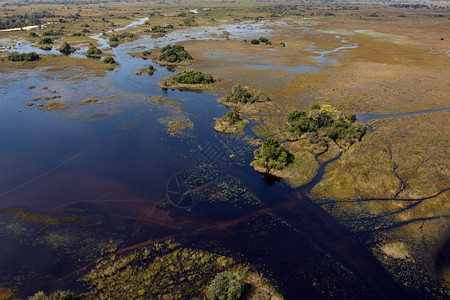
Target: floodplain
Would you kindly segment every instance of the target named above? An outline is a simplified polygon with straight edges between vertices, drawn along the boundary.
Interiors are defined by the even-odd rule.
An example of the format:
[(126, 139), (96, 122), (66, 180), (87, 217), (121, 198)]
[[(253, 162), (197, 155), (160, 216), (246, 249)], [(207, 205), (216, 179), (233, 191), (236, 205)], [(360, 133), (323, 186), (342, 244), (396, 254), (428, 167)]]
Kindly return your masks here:
[[(221, 273), (240, 282), (234, 291), (243, 299), (405, 298), (414, 299), (448, 298), (450, 291), (449, 234), (450, 222), (448, 154), (450, 81), (449, 6), (447, 1), (413, 2), (236, 2), (128, 2), (116, 1), (67, 3), (56, 1), (0, 2), (0, 90), (0, 273), (0, 299), (23, 298), (69, 290), (80, 299), (116, 298), (151, 299), (214, 299), (214, 288)], [(37, 21), (20, 17), (32, 11), (39, 13), (40, 25), (22, 26)], [(61, 53), (65, 42), (75, 49), (72, 53)], [(182, 45), (176, 51), (168, 45)]]

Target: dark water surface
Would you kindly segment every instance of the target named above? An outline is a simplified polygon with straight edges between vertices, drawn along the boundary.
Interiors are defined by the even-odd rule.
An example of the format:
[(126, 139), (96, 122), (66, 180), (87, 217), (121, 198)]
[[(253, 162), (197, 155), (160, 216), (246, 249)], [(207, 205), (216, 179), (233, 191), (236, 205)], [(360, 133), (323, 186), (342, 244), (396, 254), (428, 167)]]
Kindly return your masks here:
[[(129, 56), (125, 44), (113, 51), (120, 67), (104, 77), (75, 82), (58, 80), (57, 74), (45, 74), (38, 70), (20, 71), (0, 70), (0, 208), (20, 207), (26, 211), (62, 217), (75, 212), (98, 216), (100, 222), (80, 225), (66, 224), (65, 229), (76, 233), (91, 232), (94, 237), (118, 235), (121, 241), (118, 249), (132, 249), (144, 244), (171, 237), (184, 241), (185, 245), (240, 256), (259, 267), (273, 280), (287, 299), (312, 298), (404, 298), (404, 294), (378, 262), (355, 238), (324, 211), (305, 196), (308, 190), (321, 179), (326, 164), (322, 165), (312, 184), (293, 190), (282, 183), (270, 183), (249, 167), (253, 150), (242, 139), (215, 133), (212, 119), (224, 114), (227, 110), (216, 102), (217, 94), (162, 90), (154, 84), (172, 74), (163, 67), (155, 66), (158, 70), (153, 77), (134, 75), (138, 68), (146, 67), (151, 62)], [(58, 253), (30, 240), (18, 240), (1, 236), (0, 261), (1, 275), (29, 270), (40, 275), (32, 282), (24, 279), (17, 295), (23, 297), (35, 293), (37, 289), (70, 288), (83, 292), (83, 287), (73, 281), (72, 272), (95, 261), (100, 255), (86, 256), (80, 261), (72, 261), (71, 251)], [(237, 209), (225, 209), (222, 203), (207, 205), (194, 199), (188, 210), (168, 204), (168, 184), (175, 174), (199, 174), (199, 161), (208, 164), (212, 172), (201, 180), (203, 184), (233, 178), (258, 197), (260, 203), (254, 206), (243, 204)], [(28, 88), (29, 84), (58, 90), (70, 106), (67, 112), (48, 112), (24, 105), (32, 96), (46, 92)], [(160, 120), (174, 115), (180, 114), (194, 122), (194, 129), (186, 134), (172, 137), (166, 133)], [(84, 98), (96, 96), (122, 95), (104, 104), (80, 104)], [(149, 102), (147, 96), (160, 96), (178, 103), (182, 110)], [(234, 159), (225, 158), (232, 153), (237, 155)], [(196, 195), (204, 200), (209, 195)], [(313, 288), (318, 283), (322, 288)]]

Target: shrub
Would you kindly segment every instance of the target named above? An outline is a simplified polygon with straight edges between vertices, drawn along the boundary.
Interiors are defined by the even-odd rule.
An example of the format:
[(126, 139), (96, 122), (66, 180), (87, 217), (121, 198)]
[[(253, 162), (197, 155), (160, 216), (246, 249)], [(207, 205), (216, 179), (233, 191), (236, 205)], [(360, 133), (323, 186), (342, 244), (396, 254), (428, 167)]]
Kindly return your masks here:
[(71, 300), (75, 299), (75, 294), (70, 291), (58, 291), (56, 292), (50, 296), (50, 299), (55, 300)]
[(234, 275), (228, 272), (221, 272), (223, 273), (218, 273), (208, 287), (207, 294), (208, 299), (215, 300), (235, 300), (240, 299), (245, 287), (244, 283)]
[(307, 111), (295, 110), (291, 110), (286, 116), (287, 130), (300, 135), (306, 132), (321, 132), (333, 140), (343, 140), (351, 144), (360, 140), (367, 132), (367, 127), (357, 124), (353, 124), (356, 120), (356, 115), (352, 114), (348, 115), (335, 110), (328, 105), (321, 105), (313, 104)]
[(32, 296), (28, 297), (28, 300), (48, 300), (49, 298), (43, 291), (39, 291)]
[(39, 35), (35, 32), (30, 32), (28, 36), (29, 37), (34, 38), (35, 37), (39, 37)]
[(99, 58), (101, 56), (102, 52), (101, 50), (94, 46), (92, 46), (86, 51), (85, 55), (88, 57), (90, 57)]
[(238, 103), (242, 103), (244, 104), (250, 102), (255, 102), (251, 100), (254, 98), (253, 97), (253, 93), (252, 93), (238, 84), (232, 87), (231, 91), (227, 93), (225, 97), (225, 101), (230, 102)]
[(167, 45), (161, 49), (161, 54), (158, 58), (159, 62), (160, 61), (171, 63), (176, 63), (180, 62), (184, 60), (192, 59), (192, 56), (187, 52), (186, 51), (184, 47), (180, 45)]
[(49, 44), (53, 44), (53, 40), (50, 38), (41, 38), (38, 43), (39, 44), (44, 45)]
[(69, 55), (75, 52), (76, 50), (75, 48), (70, 46), (71, 45), (66, 42), (64, 42), (62, 46), (59, 48), (59, 52), (60, 52), (65, 55)]
[(108, 56), (110, 57), (105, 57), (102, 62), (106, 64), (115, 64), (116, 62), (113, 57), (112, 57)]
[(260, 41), (256, 39), (252, 39), (251, 42), (251, 44), (259, 44), (260, 42)]
[(264, 37), (260, 37), (259, 40), (260, 43), (264, 43), (268, 44), (269, 42), (269, 40), (268, 39)]
[(31, 61), (35, 61), (40, 59), (40, 57), (37, 53), (33, 52), (29, 52), (31, 53), (23, 53), (21, 54), (17, 53), (13, 53), (8, 56), (8, 60), (14, 62)]
[(214, 81), (213, 77), (211, 75), (196, 71), (184, 71), (174, 76), (173, 81), (184, 84), (206, 84), (213, 83)]
[(293, 161), (293, 155), (288, 151), (282, 148), (280, 142), (273, 138), (268, 138), (262, 145), (259, 149), (254, 152), (255, 159), (256, 160), (252, 163), (260, 166), (264, 166), (267, 170), (274, 169), (281, 170)]

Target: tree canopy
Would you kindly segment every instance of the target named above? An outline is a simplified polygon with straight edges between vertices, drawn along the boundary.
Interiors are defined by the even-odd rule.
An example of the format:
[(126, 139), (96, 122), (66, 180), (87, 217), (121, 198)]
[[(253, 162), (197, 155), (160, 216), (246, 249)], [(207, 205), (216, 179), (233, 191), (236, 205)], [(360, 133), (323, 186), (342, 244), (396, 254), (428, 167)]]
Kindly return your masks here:
[(268, 172), (272, 169), (280, 170), (287, 166), (288, 164), (292, 162), (294, 158), (292, 154), (287, 150), (282, 148), (281, 143), (277, 140), (273, 138), (269, 137), (262, 145), (259, 149), (254, 152), (255, 159), (251, 164), (262, 167), (265, 167)]
[(286, 122), (288, 131), (298, 135), (308, 132), (322, 132), (331, 139), (334, 140), (342, 139), (351, 144), (360, 140), (366, 134), (367, 128), (359, 124), (353, 124), (356, 120), (356, 115), (352, 114), (345, 114), (334, 109), (329, 105), (321, 105), (315, 104), (306, 110), (301, 110), (295, 109), (290, 111), (287, 115)]
[(29, 53), (20, 53), (22, 54), (17, 53), (13, 53), (8, 56), (8, 60), (14, 62), (31, 61), (35, 61), (40, 59), (40, 56), (35, 52), (31, 52)]
[(179, 45), (167, 45), (161, 49), (161, 54), (158, 58), (159, 62), (160, 61), (171, 63), (176, 63), (180, 62), (184, 60), (192, 59), (192, 56), (187, 52), (183, 46)]
[(76, 50), (75, 48), (70, 46), (71, 45), (66, 42), (63, 42), (63, 45), (59, 48), (59, 52), (60, 52), (65, 55), (69, 55), (75, 52)]
[(215, 82), (212, 76), (212, 75), (196, 71), (184, 71), (180, 73), (179, 73), (173, 77), (173, 81), (184, 84), (207, 84)]
[(208, 287), (207, 291), (207, 295), (208, 299), (213, 300), (236, 300), (240, 299), (245, 287), (244, 283), (238, 278), (234, 275), (228, 272), (222, 272), (217, 274)]
[(88, 57), (90, 57), (99, 58), (101, 56), (102, 52), (101, 50), (94, 46), (92, 46), (86, 51), (85, 55)]

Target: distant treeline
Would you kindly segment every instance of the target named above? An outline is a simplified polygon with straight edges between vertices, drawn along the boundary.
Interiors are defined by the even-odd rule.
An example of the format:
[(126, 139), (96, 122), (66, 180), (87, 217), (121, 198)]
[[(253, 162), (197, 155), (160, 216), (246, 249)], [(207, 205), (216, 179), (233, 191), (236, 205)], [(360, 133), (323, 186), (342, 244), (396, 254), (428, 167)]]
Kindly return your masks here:
[(19, 14), (11, 16), (6, 16), (2, 18), (0, 18), (0, 29), (6, 29), (13, 28), (24, 27), (32, 25), (38, 25), (42, 24), (41, 18), (51, 18), (55, 16), (51, 13), (50, 13), (43, 11), (45, 12), (36, 12), (28, 14), (24, 14), (24, 15)]
[(430, 8), (426, 5), (422, 4), (406, 4), (400, 3), (402, 4), (390, 4), (389, 6), (393, 7), (402, 8), (415, 8), (413, 9), (421, 8), (425, 8), (429, 9)]

